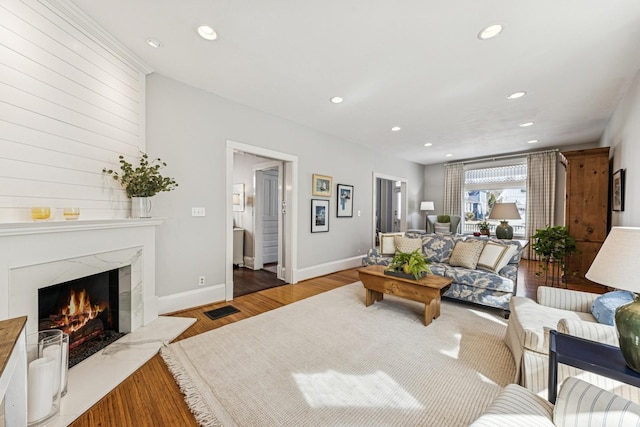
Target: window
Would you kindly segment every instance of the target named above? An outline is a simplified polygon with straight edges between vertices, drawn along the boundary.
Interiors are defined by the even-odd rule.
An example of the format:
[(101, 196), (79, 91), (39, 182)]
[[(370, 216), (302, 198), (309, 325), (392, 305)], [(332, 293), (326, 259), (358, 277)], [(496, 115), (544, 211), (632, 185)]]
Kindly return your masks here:
[(494, 204), (498, 202), (503, 203), (514, 202), (517, 206), (522, 219), (518, 220), (509, 220), (509, 224), (513, 227), (515, 236), (523, 236), (526, 214), (526, 189), (527, 167), (525, 163), (494, 167), (465, 170), (463, 229), (465, 233), (471, 233), (478, 230), (478, 224), (486, 218), (490, 224), (492, 233), (496, 231), (494, 227), (500, 223), (496, 220), (488, 220), (489, 213)]

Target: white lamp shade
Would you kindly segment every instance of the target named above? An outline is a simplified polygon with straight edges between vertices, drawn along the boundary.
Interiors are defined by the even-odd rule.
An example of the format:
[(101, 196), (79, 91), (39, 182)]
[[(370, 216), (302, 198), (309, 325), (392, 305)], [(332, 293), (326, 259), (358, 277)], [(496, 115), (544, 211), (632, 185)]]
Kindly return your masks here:
[(515, 203), (495, 203), (490, 212), (489, 219), (505, 220), (514, 219), (521, 219), (518, 209)]
[(432, 201), (422, 201), (420, 205), (420, 210), (425, 211), (431, 211), (435, 210), (434, 202)]
[(634, 227), (613, 227), (608, 235), (585, 276), (587, 279), (603, 285), (638, 293), (640, 292), (640, 228)]

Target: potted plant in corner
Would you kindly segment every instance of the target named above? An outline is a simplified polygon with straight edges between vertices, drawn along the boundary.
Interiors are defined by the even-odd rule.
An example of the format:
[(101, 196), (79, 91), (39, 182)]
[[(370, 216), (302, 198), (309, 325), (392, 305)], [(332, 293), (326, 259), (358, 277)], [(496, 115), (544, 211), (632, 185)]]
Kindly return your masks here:
[(160, 174), (160, 169), (167, 165), (159, 157), (150, 161), (146, 153), (141, 152), (139, 163), (137, 167), (125, 160), (124, 156), (120, 155), (119, 160), (121, 172), (119, 173), (111, 169), (103, 168), (103, 173), (109, 174), (123, 187), (128, 197), (132, 199), (131, 212), (131, 218), (143, 218), (150, 217), (151, 204), (148, 198), (152, 197), (159, 192), (174, 190), (178, 185), (174, 178), (164, 177)]
[(563, 226), (547, 226), (546, 228), (536, 230), (535, 234), (531, 236), (534, 241), (532, 247), (536, 254), (540, 255), (539, 271), (535, 273), (538, 278), (545, 273), (545, 285), (555, 286), (560, 284), (562, 275), (568, 274), (567, 267), (568, 256), (578, 251), (575, 238), (569, 235), (567, 227)]
[(412, 277), (418, 280), (426, 275), (432, 273), (428, 265), (430, 261), (422, 255), (420, 248), (416, 250), (412, 252), (396, 252), (388, 268), (383, 272), (386, 274), (401, 277), (410, 278)]

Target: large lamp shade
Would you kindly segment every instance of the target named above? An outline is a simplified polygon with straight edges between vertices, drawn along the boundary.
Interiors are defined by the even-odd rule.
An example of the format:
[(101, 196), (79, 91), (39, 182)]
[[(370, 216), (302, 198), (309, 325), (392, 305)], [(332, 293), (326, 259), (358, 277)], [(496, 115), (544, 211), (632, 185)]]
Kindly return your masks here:
[(606, 286), (629, 291), (634, 293), (634, 301), (625, 305), (618, 307), (615, 314), (615, 324), (617, 328), (620, 348), (628, 366), (636, 372), (640, 372), (640, 304), (637, 293), (640, 292), (640, 261), (639, 257), (640, 241), (640, 228), (632, 227), (613, 227), (608, 235), (585, 276), (588, 279)]
[(521, 219), (516, 203), (495, 203), (490, 212), (489, 219), (496, 219), (501, 221), (501, 224), (496, 227), (496, 237), (500, 239), (513, 239), (513, 228), (509, 225), (507, 220), (514, 219)]

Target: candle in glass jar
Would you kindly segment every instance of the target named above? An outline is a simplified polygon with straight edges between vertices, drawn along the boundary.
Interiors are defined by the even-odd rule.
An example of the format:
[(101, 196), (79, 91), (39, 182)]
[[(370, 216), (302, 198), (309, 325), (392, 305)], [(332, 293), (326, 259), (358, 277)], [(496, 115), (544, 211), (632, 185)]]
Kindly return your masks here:
[(33, 220), (38, 221), (48, 220), (50, 216), (50, 208), (48, 207), (32, 207), (31, 210), (31, 215)]
[(66, 207), (63, 211), (64, 216), (66, 220), (75, 220), (79, 218), (80, 212), (80, 208)]

